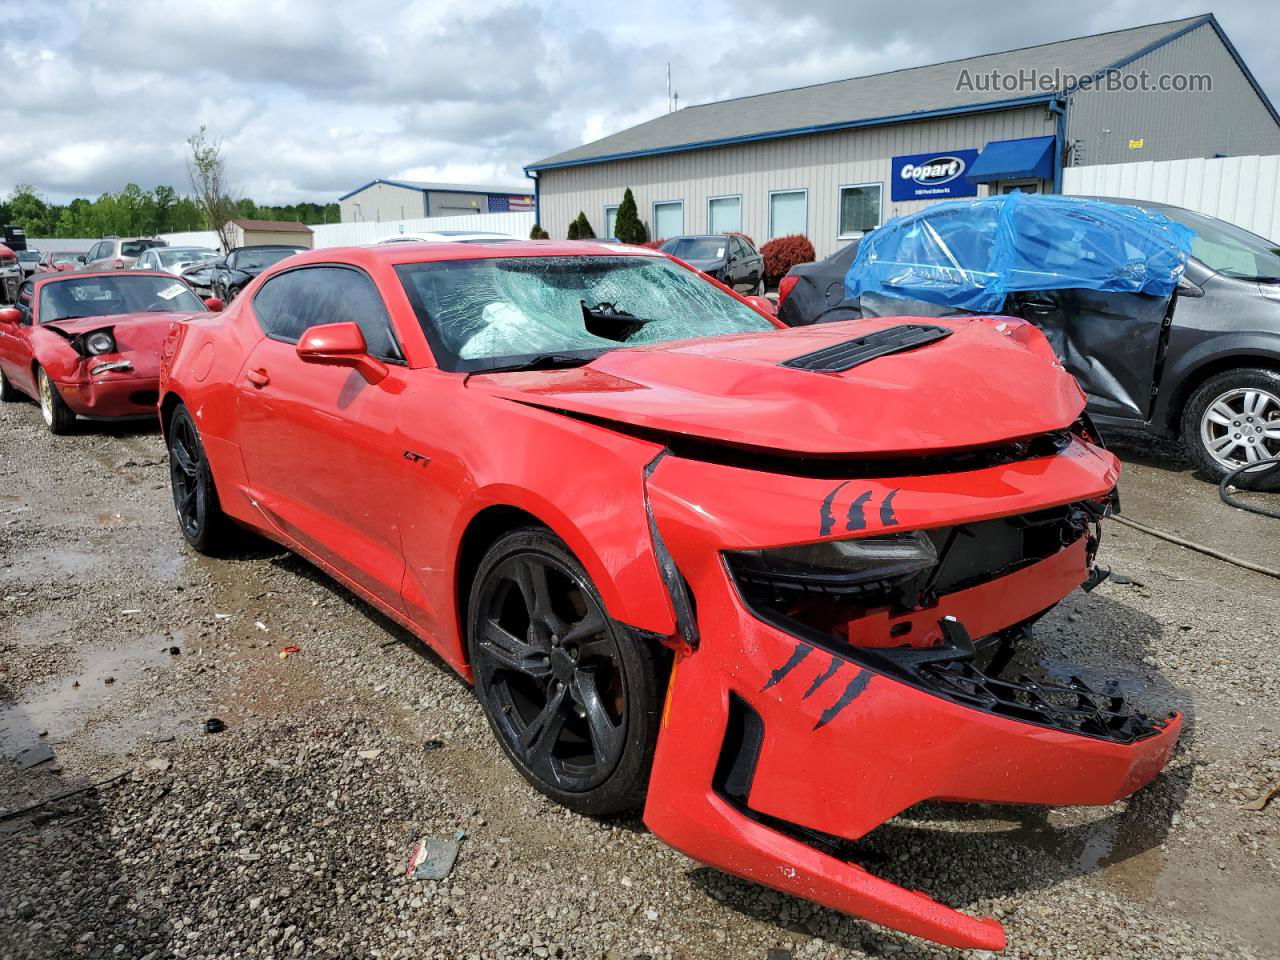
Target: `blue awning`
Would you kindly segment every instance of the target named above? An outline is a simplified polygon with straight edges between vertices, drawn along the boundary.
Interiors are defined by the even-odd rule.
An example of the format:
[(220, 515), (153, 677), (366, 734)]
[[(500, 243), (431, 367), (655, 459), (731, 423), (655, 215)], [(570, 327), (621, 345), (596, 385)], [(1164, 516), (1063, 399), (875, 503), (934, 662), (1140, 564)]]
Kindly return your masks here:
[(1057, 137), (1046, 136), (1035, 138), (989, 142), (964, 176), (969, 183), (989, 183), (995, 181), (1037, 179), (1051, 180), (1054, 176), (1054, 151)]

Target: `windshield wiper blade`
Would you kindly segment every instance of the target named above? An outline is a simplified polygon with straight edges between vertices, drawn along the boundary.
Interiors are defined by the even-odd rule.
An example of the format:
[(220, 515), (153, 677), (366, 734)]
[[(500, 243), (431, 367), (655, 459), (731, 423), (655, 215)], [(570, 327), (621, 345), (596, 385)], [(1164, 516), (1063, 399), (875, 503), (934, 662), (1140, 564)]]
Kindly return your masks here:
[(597, 358), (595, 353), (590, 355), (555, 353), (544, 353), (531, 356), (518, 361), (497, 365), (472, 371), (477, 374), (501, 372), (572, 368), (588, 364)]

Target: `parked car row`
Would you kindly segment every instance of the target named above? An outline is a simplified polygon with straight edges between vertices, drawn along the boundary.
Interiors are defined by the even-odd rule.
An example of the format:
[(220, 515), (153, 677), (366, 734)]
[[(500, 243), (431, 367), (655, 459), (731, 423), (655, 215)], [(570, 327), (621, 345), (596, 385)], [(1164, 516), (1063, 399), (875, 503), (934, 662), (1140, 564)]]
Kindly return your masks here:
[[(1108, 804), (1139, 790), (1161, 771), (1183, 727), (1179, 714), (1151, 715), (1128, 704), (1119, 688), (1028, 676), (1010, 663), (1036, 621), (1079, 585), (1093, 582), (1101, 525), (1114, 504), (1119, 462), (1099, 444), (1079, 389), (1035, 325), (1009, 317), (872, 318), (787, 329), (767, 301), (729, 288), (759, 289), (750, 252), (712, 237), (718, 281), (679, 258), (633, 246), (551, 241), (392, 243), (342, 249), (245, 248), (180, 269), (37, 274), (22, 283), (16, 307), (0, 310), (0, 399), (37, 398), (50, 431), (71, 430), (77, 416), (159, 415), (179, 533), (196, 550), (217, 555), (244, 528), (291, 548), (418, 637), (473, 686), (501, 748), (522, 776), (553, 801), (594, 816), (643, 807), (645, 823), (663, 840), (711, 866), (953, 947), (1001, 950), (1005, 937), (998, 920), (968, 916), (868, 872), (834, 852), (914, 804), (939, 797), (1007, 804)], [(189, 278), (198, 274), (234, 301), (198, 300)]]

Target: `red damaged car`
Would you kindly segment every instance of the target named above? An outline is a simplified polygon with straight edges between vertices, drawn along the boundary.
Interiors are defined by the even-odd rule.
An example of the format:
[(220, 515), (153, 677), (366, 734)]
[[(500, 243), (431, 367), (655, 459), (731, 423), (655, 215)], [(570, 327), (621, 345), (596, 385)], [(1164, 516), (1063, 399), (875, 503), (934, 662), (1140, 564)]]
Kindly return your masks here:
[(260, 275), (227, 311), (173, 325), (159, 384), (175, 502), (183, 535), (197, 550), (216, 551), (235, 523), (261, 532), (301, 554), (415, 633), (474, 685), (501, 746), (523, 776), (546, 795), (581, 813), (608, 814), (643, 804), (645, 823), (673, 847), (723, 870), (946, 945), (1000, 950), (1005, 936), (997, 920), (972, 918), (878, 877), (834, 851), (924, 799), (1048, 805), (1113, 803), (1153, 780), (1170, 754), (1183, 720), (1135, 711), (1115, 688), (1028, 678), (1009, 663), (1038, 618), (1091, 577), (1101, 521), (1112, 506), (1119, 467), (1083, 419), (1084, 397), (1035, 327), (1011, 318), (879, 319), (783, 330), (759, 305), (659, 253), (589, 243), (401, 244), (305, 253)]
[(0, 310), (0, 400), (16, 401), (24, 394), (38, 400), (47, 426), (56, 435), (70, 431), (79, 415), (98, 420), (155, 416), (161, 344), (175, 320), (207, 312), (207, 305), (220, 309), (219, 300), (201, 301), (186, 283), (164, 273), (100, 273), (40, 273), (21, 284), (15, 306)]

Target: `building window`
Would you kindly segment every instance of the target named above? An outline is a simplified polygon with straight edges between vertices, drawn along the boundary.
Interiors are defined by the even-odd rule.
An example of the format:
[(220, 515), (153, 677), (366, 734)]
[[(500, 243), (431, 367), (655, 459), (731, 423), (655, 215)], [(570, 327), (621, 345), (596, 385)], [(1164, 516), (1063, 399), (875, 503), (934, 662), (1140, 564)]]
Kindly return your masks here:
[(652, 239), (667, 239), (683, 235), (684, 231), (683, 201), (670, 201), (668, 202), (654, 202), (653, 207), (653, 224)]
[(769, 200), (769, 238), (796, 234), (804, 235), (807, 231), (807, 190), (770, 191)]
[(715, 234), (722, 234), (742, 231), (741, 195), (735, 196), (713, 197), (708, 200), (708, 233)]
[(615, 239), (615, 234), (618, 205), (606, 205), (604, 208), (604, 232), (603, 237), (609, 239)]
[(881, 221), (881, 205), (882, 185), (878, 183), (843, 186), (839, 187), (838, 239), (853, 239), (879, 226)]

